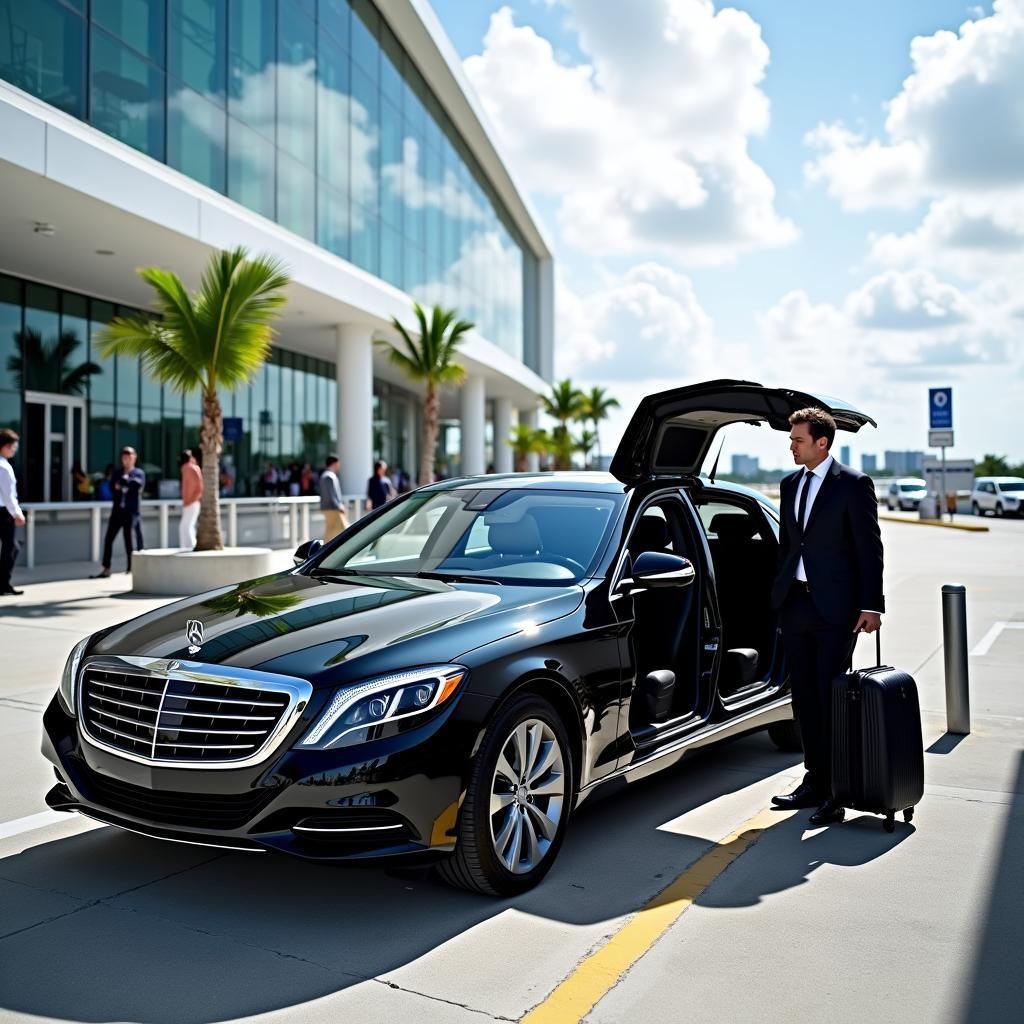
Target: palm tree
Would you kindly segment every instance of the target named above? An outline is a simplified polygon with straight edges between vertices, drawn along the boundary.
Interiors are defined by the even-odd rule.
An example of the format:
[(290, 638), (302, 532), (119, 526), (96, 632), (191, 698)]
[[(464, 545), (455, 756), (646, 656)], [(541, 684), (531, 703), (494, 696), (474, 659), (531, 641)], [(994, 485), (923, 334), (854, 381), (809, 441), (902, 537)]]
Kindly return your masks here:
[(422, 485), (433, 482), (435, 453), (439, 422), (440, 388), (447, 384), (461, 384), (465, 378), (465, 368), (455, 362), (456, 351), (463, 336), (476, 325), (458, 318), (456, 309), (446, 310), (439, 305), (433, 305), (429, 320), (426, 311), (414, 301), (413, 309), (418, 325), (418, 341), (414, 339), (397, 318), (392, 318), (392, 325), (401, 337), (404, 349), (387, 340), (379, 340), (378, 344), (387, 347), (389, 361), (404, 371), (411, 380), (426, 383), (422, 428), (423, 441), (418, 482)]
[(595, 386), (585, 393), (581, 419), (592, 421), (594, 427), (595, 443), (598, 461), (601, 457), (599, 431), (600, 421), (608, 417), (610, 409), (621, 407), (619, 401), (613, 397), (608, 396), (605, 388)]
[(582, 454), (584, 459), (584, 469), (588, 468), (589, 458), (589, 454), (595, 444), (597, 436), (595, 432), (585, 428), (575, 440), (574, 449)]
[(199, 291), (191, 296), (175, 273), (154, 267), (140, 269), (139, 274), (154, 290), (159, 319), (142, 314), (113, 320), (100, 334), (100, 351), (105, 355), (120, 353), (138, 356), (146, 372), (155, 380), (184, 394), (201, 388), (203, 395), (203, 414), (200, 438), (204, 486), (197, 535), (197, 550), (222, 550), (219, 502), (219, 460), (223, 442), (223, 418), (218, 389), (231, 389), (250, 380), (269, 356), (273, 324), (286, 301), (284, 290), (290, 279), (279, 260), (266, 255), (249, 260), (243, 246), (213, 254), (202, 276)]
[(524, 472), (527, 467), (527, 459), (530, 454), (544, 454), (548, 451), (550, 440), (546, 431), (542, 429), (536, 429), (526, 424), (518, 424), (513, 427), (511, 435), (505, 442), (512, 448), (515, 458), (517, 472)]
[(555, 459), (555, 470), (570, 470), (573, 444), (568, 428), (568, 422), (578, 418), (583, 408), (584, 394), (573, 385), (571, 379), (567, 378), (553, 385), (550, 395), (540, 396), (545, 412), (559, 423), (552, 433), (552, 446)]
[(15, 337), (18, 353), (9, 357), (7, 367), (13, 378), (13, 384), (17, 390), (27, 389), (71, 395), (80, 395), (84, 393), (89, 376), (102, 372), (102, 368), (94, 362), (86, 361), (72, 365), (74, 353), (83, 343), (74, 330), (64, 329), (55, 340), (44, 341), (40, 332), (32, 327), (16, 332)]

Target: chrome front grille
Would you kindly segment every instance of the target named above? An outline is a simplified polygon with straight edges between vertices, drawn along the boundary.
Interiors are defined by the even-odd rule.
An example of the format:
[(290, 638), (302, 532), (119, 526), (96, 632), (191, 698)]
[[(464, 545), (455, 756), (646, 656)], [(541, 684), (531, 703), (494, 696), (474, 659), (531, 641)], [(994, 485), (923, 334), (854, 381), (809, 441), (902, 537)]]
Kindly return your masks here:
[(281, 735), (306, 704), (311, 688), (307, 682), (263, 673), (155, 659), (119, 658), (87, 662), (82, 670), (79, 704), (83, 730), (95, 743), (140, 761), (173, 765), (234, 766), (259, 759), (274, 737)]

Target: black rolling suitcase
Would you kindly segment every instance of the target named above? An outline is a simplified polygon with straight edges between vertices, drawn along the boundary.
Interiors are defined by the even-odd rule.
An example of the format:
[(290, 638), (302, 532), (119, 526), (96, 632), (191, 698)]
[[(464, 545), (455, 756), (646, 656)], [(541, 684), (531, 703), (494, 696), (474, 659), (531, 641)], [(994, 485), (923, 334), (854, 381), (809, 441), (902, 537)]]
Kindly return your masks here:
[(881, 664), (880, 635), (876, 632), (877, 667), (850, 671), (837, 677), (832, 685), (832, 798), (845, 807), (886, 816), (884, 826), (887, 832), (895, 831), (895, 812), (902, 811), (906, 822), (912, 821), (914, 807), (923, 796), (924, 780), (922, 728), (916, 682), (907, 672)]

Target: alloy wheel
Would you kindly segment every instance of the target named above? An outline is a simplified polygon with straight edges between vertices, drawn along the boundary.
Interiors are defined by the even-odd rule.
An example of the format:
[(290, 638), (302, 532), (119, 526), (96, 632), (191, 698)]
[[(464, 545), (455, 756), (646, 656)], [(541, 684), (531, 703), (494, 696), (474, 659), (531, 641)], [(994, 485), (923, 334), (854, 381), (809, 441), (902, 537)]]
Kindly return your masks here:
[(506, 869), (514, 874), (524, 874), (535, 869), (544, 858), (558, 834), (560, 821), (565, 810), (566, 784), (565, 755), (558, 737), (548, 724), (535, 717), (518, 723), (502, 745), (490, 788), (490, 832), (493, 850)]

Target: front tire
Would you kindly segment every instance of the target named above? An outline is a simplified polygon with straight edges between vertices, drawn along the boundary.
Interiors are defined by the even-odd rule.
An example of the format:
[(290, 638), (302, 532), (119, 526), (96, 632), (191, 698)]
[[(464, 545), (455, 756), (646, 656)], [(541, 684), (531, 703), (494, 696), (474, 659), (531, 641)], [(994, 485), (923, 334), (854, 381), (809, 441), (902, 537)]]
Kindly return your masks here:
[(996, 518), (1002, 518), (1004, 515), (1004, 511), (1003, 507), (1001, 503), (997, 503), (995, 507), (995, 511), (994, 513)]
[(449, 884), (491, 895), (517, 895), (535, 886), (550, 868), (563, 841), (574, 796), (572, 750), (564, 724), (551, 704), (535, 694), (524, 694), (500, 710), (488, 728), (470, 771), (470, 777), (458, 822), (456, 848), (451, 857), (438, 866), (438, 874)]
[(779, 750), (785, 752), (802, 752), (803, 747), (798, 725), (794, 718), (789, 720), (774, 723), (768, 727), (768, 736)]
[(982, 512), (979, 505), (976, 501), (972, 503), (972, 514), (976, 516), (981, 516)]

